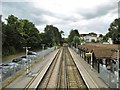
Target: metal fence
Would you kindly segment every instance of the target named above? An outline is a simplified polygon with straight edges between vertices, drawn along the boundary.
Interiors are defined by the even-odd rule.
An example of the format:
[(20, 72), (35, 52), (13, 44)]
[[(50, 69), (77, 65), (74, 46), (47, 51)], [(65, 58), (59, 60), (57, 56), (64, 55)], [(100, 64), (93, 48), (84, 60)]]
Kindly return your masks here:
[(27, 65), (29, 65), (36, 60), (37, 60), (38, 57), (39, 58), (40, 58), (49, 53), (55, 49), (54, 47), (50, 48), (49, 48), (43, 51), (38, 52), (38, 56), (37, 58), (33, 58), (35, 57), (29, 58), (29, 56), (27, 60), (28, 62), (25, 61), (24, 63), (23, 61), (16, 66), (12, 65), (14, 66), (10, 66), (0, 67), (0, 71), (3, 73), (0, 73), (0, 76), (2, 76), (2, 78), (0, 78), (0, 85), (1, 83), (2, 82), (11, 76), (16, 74), (16, 72), (17, 72), (25, 67), (27, 67)]
[[(100, 65), (100, 76), (102, 78), (102, 80), (104, 80), (105, 83), (108, 84), (110, 88), (117, 88), (117, 75), (114, 74), (115, 74), (106, 69), (105, 67), (102, 66), (102, 65)], [(120, 80), (119, 81), (120, 81)], [(120, 84), (120, 83), (119, 83)], [(119, 86), (120, 86), (120, 85)]]

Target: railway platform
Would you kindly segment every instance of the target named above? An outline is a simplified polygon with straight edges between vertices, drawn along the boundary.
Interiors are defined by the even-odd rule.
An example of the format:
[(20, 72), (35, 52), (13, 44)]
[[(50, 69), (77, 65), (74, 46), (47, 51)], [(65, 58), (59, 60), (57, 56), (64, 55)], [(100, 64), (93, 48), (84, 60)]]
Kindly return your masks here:
[[(45, 57), (44, 60), (43, 60), (35, 65), (31, 68), (31, 75), (26, 75), (25, 73), (19, 77), (14, 81), (7, 86), (6, 89), (9, 88), (13, 88), (11, 89), (17, 88), (24, 89), (29, 87), (30, 88), (37, 88), (38, 85), (41, 81), (44, 76), (45, 74), (46, 76), (46, 71), (47, 71), (50, 65), (53, 61), (53, 60), (56, 56), (59, 51), (58, 49), (54, 51)], [(77, 67), (77, 68), (79, 71), (86, 85), (89, 89), (89, 90), (93, 89), (97, 90), (95, 89), (99, 90), (101, 88), (105, 89), (106, 88), (108, 89), (109, 88), (102, 80), (96, 70), (92, 69), (92, 71), (90, 65), (85, 62), (73, 49), (69, 48), (68, 48), (73, 59)], [(57, 70), (56, 73), (56, 74), (58, 73), (58, 69), (55, 70)], [(34, 80), (34, 83), (32, 83), (32, 80)], [(60, 66), (58, 63), (57, 67)], [(57, 60), (60, 62), (60, 59)], [(43, 66), (44, 64), (44, 68), (42, 68)], [(66, 57), (65, 60), (67, 60)], [(70, 68), (69, 70), (71, 70)], [(71, 73), (70, 74), (71, 76)]]
[(108, 88), (110, 87), (106, 84), (104, 82), (100, 77), (100, 76), (95, 69), (91, 69), (91, 67), (88, 63), (87, 65), (87, 62), (84, 61), (73, 49), (69, 48), (69, 50), (74, 60), (76, 65), (78, 68), (78, 69), (82, 76), (88, 88), (92, 88), (90, 89), (96, 88), (100, 89), (101, 88), (106, 89), (104, 88)]
[[(30, 83), (33, 78), (38, 75), (39, 72), (39, 71), (45, 63), (52, 61), (56, 54), (57, 54), (58, 50), (58, 49), (48, 54), (44, 59), (45, 60), (43, 60), (36, 64), (31, 68), (31, 73), (27, 75), (26, 76), (26, 72), (24, 73), (19, 77), (11, 83), (6, 87), (2, 90), (11, 89), (22, 89), (27, 88), (25, 87), (29, 84), (27, 83)], [(41, 77), (42, 78), (41, 75), (42, 75), (44, 74), (42, 74), (38, 76), (40, 77), (37, 78)], [(40, 72), (42, 73), (43, 73), (44, 72)], [(48, 66), (47, 64), (46, 66)], [(37, 83), (36, 84), (37, 86)]]

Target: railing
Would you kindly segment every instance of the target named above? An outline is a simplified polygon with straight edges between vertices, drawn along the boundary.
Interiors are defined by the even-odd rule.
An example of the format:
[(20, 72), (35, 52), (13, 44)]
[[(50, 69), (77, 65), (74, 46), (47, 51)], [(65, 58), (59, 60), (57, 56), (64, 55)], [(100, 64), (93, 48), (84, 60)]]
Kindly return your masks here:
[(102, 81), (103, 79), (105, 83), (108, 84), (109, 87), (112, 88), (117, 88), (117, 75), (116, 75), (108, 70), (107, 70), (105, 66), (104, 68), (101, 64), (100, 67), (100, 75), (102, 79)]
[(23, 62), (25, 63), (22, 62), (17, 65), (19, 66), (14, 66), (11, 68), (5, 68), (4, 70), (1, 68), (0, 67), (1, 71), (2, 78), (0, 78), (0, 85), (1, 83), (2, 82), (11, 76), (15, 75), (16, 73), (17, 72), (24, 68), (28, 65), (29, 65), (35, 61), (36, 60), (37, 60), (38, 57), (39, 59), (40, 58), (54, 50), (54, 47), (50, 48), (47, 49), (43, 51), (45, 52), (42, 51), (40, 53), (39, 51), (37, 58), (32, 58), (33, 59), (35, 60), (29, 60), (31, 59), (28, 57), (29, 62), (27, 63)]

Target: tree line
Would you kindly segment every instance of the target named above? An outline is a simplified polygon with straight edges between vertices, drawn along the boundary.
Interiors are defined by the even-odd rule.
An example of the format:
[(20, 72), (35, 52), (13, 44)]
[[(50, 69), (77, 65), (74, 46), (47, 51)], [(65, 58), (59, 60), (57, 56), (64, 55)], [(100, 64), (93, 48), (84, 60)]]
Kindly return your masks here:
[[(113, 44), (120, 44), (120, 18), (117, 18), (111, 22), (109, 28), (108, 29), (108, 33), (107, 31), (106, 35), (102, 36), (104, 35), (100, 34), (99, 37), (103, 37), (102, 41), (98, 41), (95, 43), (100, 43), (103, 42), (107, 42), (110, 37), (113, 41)], [(71, 30), (67, 40), (67, 42), (70, 44), (68, 45), (72, 45), (76, 47), (78, 44), (82, 44), (80, 43), (84, 41), (80, 39), (80, 35), (77, 29), (73, 30)], [(91, 42), (94, 43), (96, 42), (94, 41)]]
[(108, 29), (108, 33), (106, 33), (106, 34), (103, 38), (104, 41), (107, 41), (109, 39), (107, 38), (112, 38), (114, 44), (120, 44), (120, 18), (115, 19), (112, 23), (111, 23), (109, 28)]
[[(27, 46), (32, 48), (30, 49), (41, 49), (43, 43), (45, 46), (46, 47), (51, 47), (57, 45), (62, 45), (64, 43), (68, 43), (68, 44), (76, 47), (77, 45), (81, 44), (82, 40), (80, 39), (80, 35), (77, 29), (71, 30), (68, 36), (68, 38), (62, 38), (62, 35), (64, 35), (64, 32), (59, 30), (58, 28), (52, 25), (46, 25), (46, 26), (43, 33), (40, 33), (38, 29), (36, 28), (34, 23), (26, 19), (19, 19), (13, 15), (9, 15), (7, 19), (6, 18), (6, 23), (4, 22), (2, 22), (2, 56), (5, 56), (16, 53), (16, 52), (24, 50), (23, 47)], [(109, 30), (108, 28), (108, 32), (104, 37), (103, 35), (100, 37), (103, 37), (103, 41), (107, 41), (109, 39), (107, 38), (112, 38), (114, 44), (120, 44), (120, 18), (116, 19), (110, 24)]]
[(45, 47), (51, 47), (55, 45), (60, 45), (62, 44), (62, 40), (63, 40), (58, 28), (52, 25), (46, 25), (45, 30), (44, 28), (44, 33), (40, 33), (38, 29), (35, 26), (35, 24), (26, 19), (19, 19), (13, 15), (9, 15), (7, 19), (4, 20), (6, 20), (6, 24), (5, 22), (2, 22), (2, 55), (5, 56), (16, 53), (16, 52), (24, 50), (23, 47), (27, 46), (32, 48), (30, 49), (38, 49), (42, 48), (42, 44), (45, 44)]

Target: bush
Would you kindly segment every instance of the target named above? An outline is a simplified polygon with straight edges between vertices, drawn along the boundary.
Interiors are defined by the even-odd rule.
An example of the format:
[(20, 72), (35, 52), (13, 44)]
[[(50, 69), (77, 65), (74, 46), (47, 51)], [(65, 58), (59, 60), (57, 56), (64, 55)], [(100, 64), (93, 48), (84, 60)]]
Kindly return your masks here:
[(12, 46), (10, 46), (9, 49), (9, 53), (12, 54), (16, 53), (16, 51), (14, 47)]
[(16, 51), (14, 47), (10, 46), (8, 47), (4, 47), (2, 51), (2, 56), (6, 56), (16, 53)]

